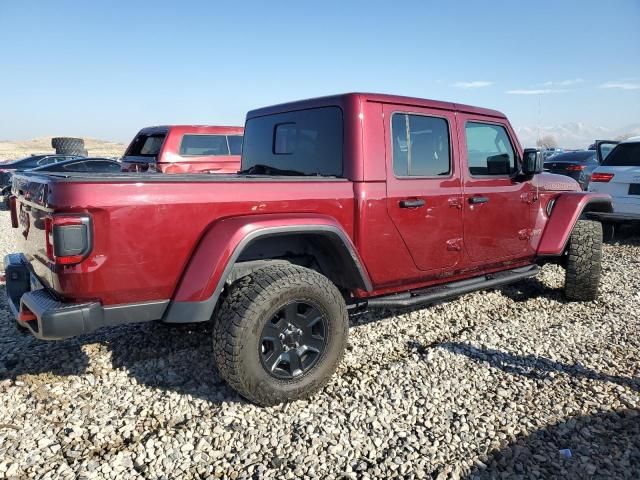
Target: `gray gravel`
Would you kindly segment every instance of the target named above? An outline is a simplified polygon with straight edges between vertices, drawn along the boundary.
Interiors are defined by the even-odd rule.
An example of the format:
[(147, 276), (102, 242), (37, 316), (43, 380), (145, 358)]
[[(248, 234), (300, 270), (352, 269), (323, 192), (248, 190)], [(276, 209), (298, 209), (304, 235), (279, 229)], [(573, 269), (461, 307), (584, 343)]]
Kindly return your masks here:
[[(386, 311), (353, 317), (349, 349), (339, 370), (327, 387), (312, 399), (272, 408), (259, 408), (240, 399), (217, 377), (213, 365), (209, 326), (171, 327), (155, 323), (120, 327), (61, 342), (41, 342), (16, 330), (3, 299), (0, 305), (0, 478), (165, 478), (516, 478), (640, 478), (640, 293), (640, 239), (627, 234), (605, 248), (602, 299), (587, 304), (565, 303), (561, 293), (563, 270), (547, 265), (539, 277), (495, 291), (470, 294), (458, 300), (395, 316)], [(7, 212), (0, 212), (0, 255), (12, 250)]]

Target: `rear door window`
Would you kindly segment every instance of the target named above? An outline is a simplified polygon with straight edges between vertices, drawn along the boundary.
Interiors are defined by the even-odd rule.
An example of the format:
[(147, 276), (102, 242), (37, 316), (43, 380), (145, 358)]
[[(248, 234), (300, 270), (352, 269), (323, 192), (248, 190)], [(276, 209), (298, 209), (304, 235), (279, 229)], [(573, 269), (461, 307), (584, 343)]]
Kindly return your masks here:
[(51, 165), (49, 164), (58, 163), (56, 162), (60, 160), (57, 160), (56, 157), (45, 157), (37, 162), (37, 165), (40, 166)]
[(232, 155), (241, 155), (242, 149), (243, 137), (240, 135), (231, 135), (227, 137), (231, 156)]
[(393, 113), (392, 120), (393, 162), (394, 174), (398, 177), (415, 176), (424, 177), (447, 176), (451, 171), (451, 165), (449, 145), (449, 131), (447, 121), (442, 118), (400, 113)]
[(476, 122), (467, 122), (465, 126), (467, 149), (467, 159), (469, 171), (473, 176), (503, 176), (515, 173), (517, 168), (514, 150), (505, 128), (500, 125)]
[(226, 135), (185, 134), (182, 139), (180, 150), (180, 156), (206, 156), (229, 155), (229, 147), (228, 147)]
[(96, 161), (89, 161), (85, 163), (87, 171), (94, 172), (121, 172), (121, 166), (118, 162)]
[[(67, 164), (63, 165), (64, 170), (68, 171), (79, 172), (84, 172), (88, 171), (87, 166), (87, 162), (86, 162), (80, 161), (82, 162), (74, 162)], [(60, 168), (56, 168), (57, 171)]]

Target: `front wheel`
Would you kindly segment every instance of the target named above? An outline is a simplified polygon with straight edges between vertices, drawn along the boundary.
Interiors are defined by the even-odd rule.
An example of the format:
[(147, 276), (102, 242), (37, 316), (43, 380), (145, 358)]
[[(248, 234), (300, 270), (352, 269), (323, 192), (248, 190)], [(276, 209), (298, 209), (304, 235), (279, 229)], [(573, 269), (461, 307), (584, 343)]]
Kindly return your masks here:
[(568, 300), (587, 301), (595, 300), (598, 295), (600, 281), (603, 232), (601, 222), (586, 220), (578, 220), (570, 236), (566, 260), (565, 285), (565, 295)]
[(307, 397), (321, 388), (328, 380), (340, 362), (346, 345), (348, 333), (348, 317), (346, 305), (341, 293), (331, 281), (315, 271), (298, 266), (277, 264), (260, 269), (234, 282), (221, 307), (214, 326), (214, 353), (217, 367), (223, 379), (242, 396), (260, 405), (271, 405)]

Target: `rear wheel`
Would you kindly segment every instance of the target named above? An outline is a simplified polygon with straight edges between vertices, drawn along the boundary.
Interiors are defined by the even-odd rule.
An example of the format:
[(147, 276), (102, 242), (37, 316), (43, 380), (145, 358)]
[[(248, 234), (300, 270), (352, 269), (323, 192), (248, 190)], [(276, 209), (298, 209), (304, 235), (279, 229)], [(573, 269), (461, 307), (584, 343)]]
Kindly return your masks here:
[(232, 388), (251, 401), (263, 405), (270, 405), (304, 398), (314, 393), (326, 383), (341, 360), (346, 344), (348, 332), (348, 318), (346, 304), (339, 290), (324, 276), (303, 267), (279, 264), (259, 269), (234, 283), (223, 303), (214, 325), (214, 353), (219, 372)]
[(578, 220), (570, 236), (566, 260), (565, 285), (565, 295), (568, 300), (590, 301), (597, 299), (600, 281), (603, 231), (601, 222), (586, 220)]

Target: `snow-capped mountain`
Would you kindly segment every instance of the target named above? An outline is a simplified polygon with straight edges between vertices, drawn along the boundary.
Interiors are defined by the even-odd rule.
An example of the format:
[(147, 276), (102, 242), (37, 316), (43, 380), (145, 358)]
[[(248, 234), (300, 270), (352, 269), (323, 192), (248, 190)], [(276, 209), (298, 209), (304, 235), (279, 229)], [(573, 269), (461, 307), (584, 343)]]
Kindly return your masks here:
[(631, 136), (640, 135), (640, 124), (629, 125), (625, 127), (616, 129), (590, 125), (578, 122), (579, 123), (568, 123), (552, 126), (520, 126), (515, 128), (520, 141), (523, 147), (534, 147), (538, 138), (550, 135), (556, 139), (559, 147), (570, 148), (586, 148), (597, 139), (615, 139), (621, 136)]

